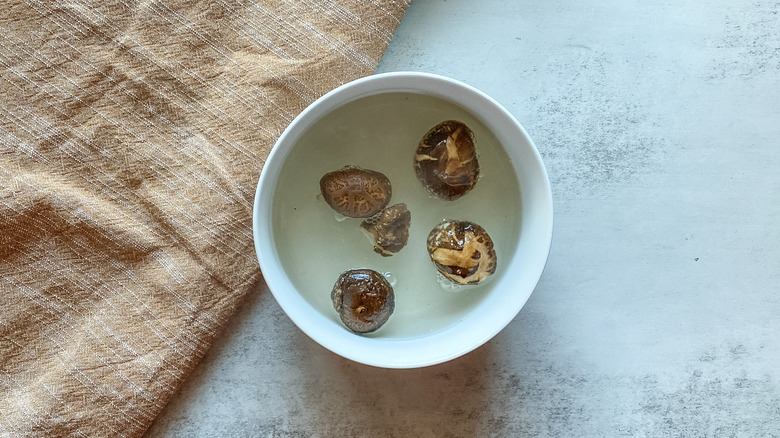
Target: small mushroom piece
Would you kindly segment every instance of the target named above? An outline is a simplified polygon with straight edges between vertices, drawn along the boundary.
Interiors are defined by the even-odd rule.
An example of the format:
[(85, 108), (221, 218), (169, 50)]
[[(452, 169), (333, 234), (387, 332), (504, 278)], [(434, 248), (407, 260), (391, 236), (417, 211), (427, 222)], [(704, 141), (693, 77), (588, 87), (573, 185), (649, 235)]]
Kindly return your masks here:
[(320, 191), (325, 201), (337, 212), (345, 216), (353, 218), (365, 218), (373, 215), (380, 211), (389, 203), (392, 193), (392, 189), (389, 179), (380, 172), (348, 166), (339, 170), (327, 173), (320, 180)]
[(391, 256), (404, 248), (407, 243), (409, 235), (409, 228), (411, 220), (411, 214), (405, 203), (400, 203), (388, 207), (376, 214), (364, 220), (361, 224), (360, 227), (368, 233), (374, 244), (374, 251), (379, 254), (386, 257)]
[(430, 193), (446, 200), (455, 200), (469, 192), (475, 185), (479, 176), (479, 166), (472, 132), (463, 122), (449, 120), (440, 123), (432, 128), (424, 135), (419, 144), (414, 157), (414, 165), (417, 178)]
[(394, 292), (392, 287), (384, 276), (378, 272), (370, 269), (351, 269), (341, 274), (332, 289), (331, 296), (334, 307), (339, 314), (342, 321), (351, 331), (360, 334), (369, 333), (378, 329), (387, 322), (394, 309)]
[(464, 285), (473, 285), (479, 283), (495, 272), (497, 259), (492, 240), (484, 228), (472, 222), (452, 220), (444, 220), (429, 233), (427, 240), (427, 246), (430, 257), (438, 270), (444, 277), (457, 284)]

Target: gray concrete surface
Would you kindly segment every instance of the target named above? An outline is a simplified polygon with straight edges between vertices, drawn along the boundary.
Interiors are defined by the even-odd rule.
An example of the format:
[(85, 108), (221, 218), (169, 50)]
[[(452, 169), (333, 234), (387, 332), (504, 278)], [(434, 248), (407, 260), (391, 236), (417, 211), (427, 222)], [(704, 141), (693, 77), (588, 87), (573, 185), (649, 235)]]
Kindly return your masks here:
[(494, 96), (518, 118), (536, 142), (550, 172), (556, 207), (554, 240), (548, 266), (533, 296), (515, 320), (491, 342), (463, 358), (425, 369), (398, 371), (370, 368), (341, 359), (313, 343), (288, 320), (264, 286), (259, 287), (206, 358), (147, 433), (149, 437), (303, 436), (580, 437), (780, 437), (780, 72), (780, 4), (776, 0), (652, 1), (602, 1), (418, 0), (410, 7), (378, 71), (415, 70), (445, 74), (469, 83)]

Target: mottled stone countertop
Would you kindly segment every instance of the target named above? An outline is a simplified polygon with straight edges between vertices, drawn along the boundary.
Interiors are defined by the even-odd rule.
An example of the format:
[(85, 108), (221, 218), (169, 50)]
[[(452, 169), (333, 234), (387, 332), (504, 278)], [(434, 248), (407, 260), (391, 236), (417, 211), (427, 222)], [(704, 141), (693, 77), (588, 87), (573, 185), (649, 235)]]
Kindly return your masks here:
[(780, 4), (776, 0), (652, 1), (608, 1), (417, 0), (409, 9), (380, 65), (379, 71), (412, 70), (439, 73), (470, 83), (496, 98), (517, 117), (537, 144), (550, 174), (555, 204), (555, 232), (548, 265), (531, 299), (511, 324), (490, 342), (466, 356), (444, 364), (416, 370), (381, 370), (347, 361), (316, 345), (290, 322), (263, 284), (250, 298), (212, 350), (148, 432), (148, 437), (298, 436), (456, 437), (597, 436), (780, 437)]

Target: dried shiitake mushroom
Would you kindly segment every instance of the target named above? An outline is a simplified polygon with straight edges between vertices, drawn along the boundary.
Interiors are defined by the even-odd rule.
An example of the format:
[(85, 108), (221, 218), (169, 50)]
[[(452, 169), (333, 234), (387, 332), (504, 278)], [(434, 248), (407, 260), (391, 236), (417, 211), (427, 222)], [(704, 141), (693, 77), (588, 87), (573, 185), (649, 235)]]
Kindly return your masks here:
[(342, 321), (349, 329), (358, 334), (370, 333), (378, 329), (387, 322), (394, 309), (394, 292), (392, 287), (384, 276), (378, 272), (370, 269), (351, 269), (341, 274), (332, 289), (331, 296), (334, 307), (339, 314)]
[(496, 266), (496, 255), (492, 240), (484, 228), (472, 222), (453, 220), (444, 220), (429, 233), (427, 240), (427, 247), (431, 259), (440, 273), (446, 278), (457, 284), (466, 285), (477, 284), (495, 272)]
[(455, 200), (467, 193), (474, 187), (479, 176), (479, 167), (472, 132), (463, 122), (449, 120), (440, 123), (432, 128), (424, 135), (419, 144), (414, 157), (414, 164), (416, 176), (429, 192), (446, 200)]
[(379, 254), (386, 257), (391, 256), (401, 250), (407, 243), (409, 235), (409, 228), (411, 220), (411, 214), (405, 203), (399, 203), (386, 208), (380, 212), (364, 220), (360, 225), (370, 236), (374, 243), (374, 251)]
[(365, 218), (373, 215), (380, 211), (389, 203), (392, 193), (392, 189), (389, 179), (380, 172), (348, 166), (339, 170), (327, 173), (320, 180), (320, 190), (325, 201), (337, 212), (345, 216), (355, 218)]

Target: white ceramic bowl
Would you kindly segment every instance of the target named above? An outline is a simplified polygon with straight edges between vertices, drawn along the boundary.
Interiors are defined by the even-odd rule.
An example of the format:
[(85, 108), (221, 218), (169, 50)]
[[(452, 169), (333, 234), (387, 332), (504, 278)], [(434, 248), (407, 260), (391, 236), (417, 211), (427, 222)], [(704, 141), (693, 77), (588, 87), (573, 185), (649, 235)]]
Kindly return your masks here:
[[(473, 87), (449, 78), (426, 73), (398, 72), (366, 77), (341, 86), (318, 99), (293, 120), (277, 141), (262, 170), (254, 201), (253, 224), (254, 241), (259, 263), (267, 285), (282, 308), (294, 323), (311, 338), (326, 348), (346, 358), (369, 365), (390, 368), (410, 368), (427, 366), (447, 361), (466, 354), (491, 339), (513, 319), (525, 304), (538, 282), (549, 254), (553, 225), (553, 207), (549, 180), (541, 158), (532, 141), (517, 120), (496, 101)], [(339, 322), (335, 310), (315, 306), (296, 286), (295, 276), (307, 268), (303, 266), (284, 266), (275, 234), (274, 220), (281, 220), (274, 213), (274, 198), (285, 161), (308, 130), (319, 120), (346, 104), (362, 98), (386, 93), (407, 93), (432, 97), (454, 105), (470, 114), (495, 136), (510, 162), (519, 186), (519, 222), (516, 242), (500, 242), (506, 250), (490, 287), (478, 301), (453, 323), (428, 333), (409, 336), (383, 336), (380, 329), (375, 336), (354, 335)], [(327, 301), (336, 275), (322, 285), (322, 299)], [(405, 166), (412, 167), (413, 143)], [(333, 257), (324, 253), (314, 255), (315, 259)], [(313, 194), (319, 187), (310, 188)], [(402, 252), (392, 257), (402, 257)]]

